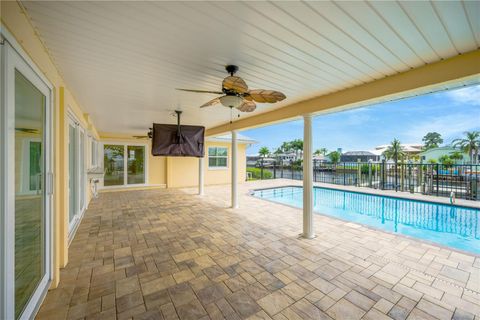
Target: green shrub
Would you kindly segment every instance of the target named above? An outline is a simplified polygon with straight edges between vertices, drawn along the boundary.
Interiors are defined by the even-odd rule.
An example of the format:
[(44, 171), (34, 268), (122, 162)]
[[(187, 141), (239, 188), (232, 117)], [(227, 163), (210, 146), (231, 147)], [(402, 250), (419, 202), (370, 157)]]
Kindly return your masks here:
[[(262, 178), (261, 175), (261, 169), (259, 168), (247, 168), (247, 173), (251, 172), (251, 180), (257, 180)], [(263, 171), (263, 179), (272, 179), (273, 173), (265, 169)]]
[(370, 164), (372, 165), (366, 164), (362, 164), (361, 167), (361, 173), (364, 174), (368, 174), (369, 172), (369, 166), (371, 166), (371, 170), (372, 174), (376, 174), (374, 173), (378, 170), (380, 170), (380, 166), (375, 164)]

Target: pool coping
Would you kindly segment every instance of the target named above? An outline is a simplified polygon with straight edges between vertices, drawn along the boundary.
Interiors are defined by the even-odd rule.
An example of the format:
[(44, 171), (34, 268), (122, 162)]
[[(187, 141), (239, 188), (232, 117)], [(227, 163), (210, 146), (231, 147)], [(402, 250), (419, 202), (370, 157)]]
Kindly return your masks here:
[[(314, 213), (329, 218), (337, 220), (348, 223), (356, 224), (374, 231), (378, 231), (393, 235), (402, 237), (411, 240), (416, 241), (432, 246), (451, 251), (453, 251), (475, 257), (480, 258), (480, 253), (476, 253), (455, 248), (433, 242), (428, 240), (416, 238), (415, 237), (377, 228), (360, 222), (348, 220), (333, 216), (328, 215), (324, 213), (314, 210)], [(253, 198), (262, 200), (292, 208), (303, 212), (303, 208), (287, 204), (264, 198), (254, 196), (254, 192), (257, 191), (272, 189), (286, 187), (303, 187), (298, 185), (281, 185), (281, 186), (258, 188), (249, 190), (248, 195)], [(342, 191), (348, 191), (355, 192), (355, 191), (339, 189), (340, 188), (330, 188), (326, 187), (324, 188)], [(400, 199), (405, 199), (419, 201), (423, 200), (415, 199), (407, 199), (409, 198), (397, 197)], [(440, 204), (444, 204), (452, 206), (458, 206), (447, 203), (438, 203)], [(370, 194), (372, 195), (383, 196), (378, 194)], [(358, 191), (355, 193), (364, 193), (359, 191)], [(478, 209), (480, 208), (474, 207), (472, 209)], [(383, 195), (384, 197), (388, 197), (388, 195)], [(423, 201), (424, 202), (433, 202), (431, 201)], [(472, 207), (466, 207), (471, 209)]]

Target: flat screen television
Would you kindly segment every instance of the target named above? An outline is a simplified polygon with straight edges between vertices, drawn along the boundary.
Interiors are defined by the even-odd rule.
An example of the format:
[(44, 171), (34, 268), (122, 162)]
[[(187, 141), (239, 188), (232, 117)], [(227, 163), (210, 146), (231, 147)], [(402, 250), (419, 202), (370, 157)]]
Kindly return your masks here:
[(163, 124), (153, 124), (152, 139), (152, 156), (168, 156), (191, 157), (204, 157), (204, 141), (205, 127), (201, 126)]

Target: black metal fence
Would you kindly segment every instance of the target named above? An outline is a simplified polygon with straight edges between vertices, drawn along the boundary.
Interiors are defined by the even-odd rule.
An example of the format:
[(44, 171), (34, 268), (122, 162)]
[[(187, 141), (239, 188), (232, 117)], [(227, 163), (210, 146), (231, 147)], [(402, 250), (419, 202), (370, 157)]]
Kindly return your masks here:
[[(447, 197), (451, 196), (453, 191), (456, 198), (475, 200), (480, 200), (480, 164), (447, 165), (424, 163), (407, 163), (403, 162), (396, 164), (388, 162), (343, 162), (335, 164), (322, 162), (314, 160), (313, 167), (315, 182), (364, 187), (385, 190), (391, 190)], [(301, 180), (303, 179), (303, 167), (296, 162), (264, 162), (260, 160), (257, 164), (247, 167), (247, 179), (275, 179), (279, 178)]]

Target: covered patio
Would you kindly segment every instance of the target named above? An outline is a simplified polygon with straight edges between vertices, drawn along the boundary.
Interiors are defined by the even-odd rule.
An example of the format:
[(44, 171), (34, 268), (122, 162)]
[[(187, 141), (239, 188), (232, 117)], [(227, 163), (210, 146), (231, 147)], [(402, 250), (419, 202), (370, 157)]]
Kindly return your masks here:
[[(0, 116), (0, 280), (0, 319), (203, 319), (480, 319), (480, 257), (313, 213), (313, 117), (321, 115), (480, 83), (480, 49), (479, 2), (471, 1), (341, 1), (215, 2), (193, 1), (125, 2), (89, 1), (1, 1), (0, 48), (1, 105)], [(248, 192), (252, 189), (297, 183), (283, 180), (246, 182), (246, 148), (255, 142), (241, 134), (248, 129), (291, 120), (303, 120), (302, 210), (254, 198)], [(176, 126), (176, 139), (166, 147), (182, 144), (180, 124), (202, 129), (194, 157), (179, 157), (173, 153), (152, 154), (152, 126)], [(97, 187), (104, 190), (96, 199)]]
[(203, 197), (196, 195), (198, 189), (163, 189), (104, 193), (90, 205), (69, 249), (69, 264), (62, 270), (59, 286), (49, 292), (38, 314), (39, 319), (293, 319), (473, 319), (480, 316), (480, 258), (464, 254), (401, 236), (378, 231), (321, 215), (313, 215), (318, 237), (304, 240), (298, 233), (302, 228), (302, 210), (254, 198), (249, 193), (250, 189), (292, 184), (286, 180), (245, 182), (239, 185), (239, 200), (243, 205), (237, 210), (228, 209), (231, 194), (225, 186), (207, 186)]

